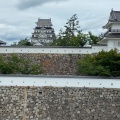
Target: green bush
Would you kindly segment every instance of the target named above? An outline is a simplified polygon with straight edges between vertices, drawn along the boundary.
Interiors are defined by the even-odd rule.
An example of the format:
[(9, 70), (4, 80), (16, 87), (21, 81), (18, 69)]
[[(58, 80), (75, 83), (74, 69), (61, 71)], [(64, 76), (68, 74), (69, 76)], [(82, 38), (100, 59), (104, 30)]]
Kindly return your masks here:
[(80, 75), (84, 75), (99, 76), (120, 76), (120, 55), (117, 51), (116, 48), (115, 50), (111, 50), (108, 52), (102, 51), (100, 52), (96, 55), (85, 55), (87, 56), (82, 59), (78, 61), (78, 72)]
[(31, 64), (31, 63), (30, 59), (29, 61), (25, 59), (18, 57), (20, 56), (14, 55), (12, 55), (6, 59), (5, 57), (0, 56), (0, 73), (3, 74), (41, 74), (43, 72), (42, 67), (41, 65)]

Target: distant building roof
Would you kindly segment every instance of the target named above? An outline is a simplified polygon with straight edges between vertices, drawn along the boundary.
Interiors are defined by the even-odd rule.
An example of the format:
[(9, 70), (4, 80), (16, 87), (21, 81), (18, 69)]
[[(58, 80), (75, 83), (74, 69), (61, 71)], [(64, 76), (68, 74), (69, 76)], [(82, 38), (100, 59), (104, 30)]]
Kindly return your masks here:
[(5, 45), (7, 43), (0, 40), (0, 45), (3, 44)]
[(51, 20), (52, 19), (38, 19), (37, 25), (52, 25)]

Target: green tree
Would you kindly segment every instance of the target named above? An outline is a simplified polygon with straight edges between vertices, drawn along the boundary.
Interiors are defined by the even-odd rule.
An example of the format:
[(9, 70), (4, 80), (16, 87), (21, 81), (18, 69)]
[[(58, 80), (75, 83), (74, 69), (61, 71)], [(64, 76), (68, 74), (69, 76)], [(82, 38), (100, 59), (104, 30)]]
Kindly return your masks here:
[(74, 44), (71, 44), (71, 42), (73, 39), (75, 35), (75, 33), (76, 35), (79, 30), (80, 32), (79, 28), (80, 28), (78, 19), (76, 14), (75, 14), (71, 17), (69, 18), (71, 19), (68, 19), (65, 26), (64, 25), (65, 30), (63, 32), (63, 29), (60, 29), (56, 43), (52, 44), (54, 45), (61, 46), (69, 46), (70, 45), (74, 46)]
[(78, 44), (78, 48), (80, 45), (82, 47), (86, 44), (88, 39), (88, 35), (86, 34), (84, 34), (80, 32), (79, 31), (76, 37), (76, 40)]
[(83, 34), (82, 31), (83, 30), (80, 30), (79, 22), (76, 14), (75, 14), (69, 19), (68, 20), (65, 26), (63, 27), (65, 27), (65, 31), (62, 30), (64, 29), (60, 29), (58, 36), (58, 37), (55, 42), (54, 42), (50, 45), (61, 46), (74, 46), (78, 47), (80, 46), (82, 47), (86, 44), (88, 36), (87, 34)]
[(96, 36), (92, 34), (93, 33), (89, 31), (88, 34), (90, 39), (89, 40), (90, 45), (95, 44), (97, 44), (99, 41), (100, 40), (99, 37)]
[(22, 39), (17, 43), (18, 42), (14, 42), (11, 46), (32, 46), (32, 43), (30, 42), (30, 38), (29, 40), (26, 36), (26, 38)]
[(88, 75), (103, 76), (120, 76), (120, 55), (117, 51), (116, 48), (115, 50), (111, 50), (108, 52), (102, 51), (100, 52), (96, 55), (88, 55), (81, 60), (78, 61), (78, 73), (84, 75)]
[(79, 22), (76, 14), (74, 14), (71, 18), (70, 16), (70, 20), (69, 18), (65, 26), (63, 27), (65, 27), (65, 31), (62, 33), (64, 37), (66, 37), (69, 41), (71, 38), (71, 37), (75, 36), (75, 32), (76, 34), (79, 30), (80, 26), (79, 27)]
[(31, 64), (31, 63), (30, 59), (29, 61), (26, 59), (22, 58), (15, 54), (12, 54), (12, 55), (7, 58), (6, 58), (2, 56), (0, 56), (0, 73), (3, 74), (41, 74), (43, 71), (41, 63), (40, 65), (36, 64)]

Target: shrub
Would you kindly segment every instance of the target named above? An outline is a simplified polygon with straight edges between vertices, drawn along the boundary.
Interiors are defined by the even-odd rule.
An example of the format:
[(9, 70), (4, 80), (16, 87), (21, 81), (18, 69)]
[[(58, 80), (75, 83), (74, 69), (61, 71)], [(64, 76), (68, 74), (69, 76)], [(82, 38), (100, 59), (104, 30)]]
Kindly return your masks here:
[(100, 52), (96, 55), (95, 56), (91, 55), (86, 55), (86, 57), (85, 57), (81, 60), (78, 61), (78, 73), (83, 75), (87, 75), (102, 76), (120, 76), (120, 55), (116, 49), (115, 50), (111, 50), (108, 52), (102, 51)]
[(3, 74), (40, 74), (44, 71), (42, 71), (42, 66), (40, 65), (35, 65), (37, 64), (32, 65), (30, 59), (29, 61), (23, 58), (18, 57), (20, 56), (15, 55), (11, 55), (8, 59), (7, 61), (4, 57), (0, 56), (0, 73)]

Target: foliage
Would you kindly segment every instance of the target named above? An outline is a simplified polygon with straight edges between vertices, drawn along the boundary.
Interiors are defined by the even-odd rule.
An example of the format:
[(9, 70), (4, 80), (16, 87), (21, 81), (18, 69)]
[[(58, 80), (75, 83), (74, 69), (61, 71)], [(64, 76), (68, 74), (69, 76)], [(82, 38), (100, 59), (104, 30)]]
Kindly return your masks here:
[(74, 35), (75, 37), (75, 33), (79, 31), (80, 25), (79, 27), (79, 22), (76, 14), (75, 14), (69, 19), (68, 20), (65, 26), (63, 27), (65, 27), (65, 31), (63, 33), (62, 31), (63, 37), (66, 37), (69, 41)]
[(78, 19), (76, 14), (75, 14), (69, 19), (68, 20), (65, 26), (63, 27), (65, 27), (65, 31), (64, 32), (61, 28), (58, 35), (58, 38), (50, 45), (61, 46), (74, 46), (78, 47), (80, 46), (82, 47), (86, 44), (87, 40), (87, 35), (82, 33), (82, 31), (78, 28), (80, 28)]
[(78, 61), (78, 70), (79, 74), (86, 75), (101, 76), (120, 76), (120, 55), (117, 51), (116, 48), (115, 50), (111, 50), (108, 52), (102, 51), (100, 52), (96, 55), (85, 55), (87, 56), (82, 59)]
[(76, 14), (75, 14), (69, 19), (68, 20), (65, 26), (64, 25), (65, 30), (61, 29), (60, 30), (58, 36), (55, 41), (52, 41), (54, 42), (50, 45), (55, 46), (68, 46), (83, 47), (88, 41), (89, 43), (90, 44), (97, 44), (98, 40), (99, 42), (99, 37), (96, 36), (91, 33), (93, 32), (88, 32), (88, 34), (86, 34), (82, 33), (82, 30), (80, 30), (79, 22)]
[(99, 37), (96, 36), (92, 34), (93, 33), (89, 31), (88, 33), (89, 35), (90, 40), (89, 38), (89, 43), (90, 45), (95, 44), (97, 44), (99, 41)]
[(79, 46), (83, 47), (87, 42), (88, 38), (87, 34), (84, 34), (80, 32), (79, 31), (76, 37), (77, 44), (78, 48)]
[(20, 40), (18, 43), (14, 42), (11, 46), (32, 46), (32, 44), (28, 38), (27, 37), (25, 38)]
[(40, 65), (35, 65), (37, 64), (32, 65), (31, 62), (25, 59), (18, 57), (20, 56), (14, 55), (12, 55), (6, 60), (4, 57), (0, 56), (0, 73), (3, 74), (40, 74), (44, 71), (42, 71), (42, 66)]

